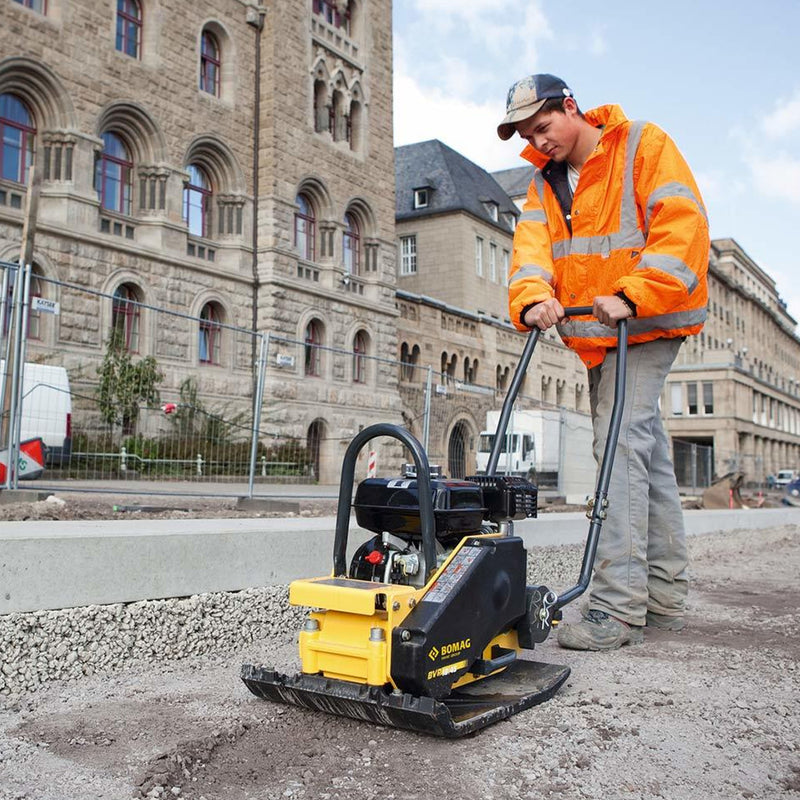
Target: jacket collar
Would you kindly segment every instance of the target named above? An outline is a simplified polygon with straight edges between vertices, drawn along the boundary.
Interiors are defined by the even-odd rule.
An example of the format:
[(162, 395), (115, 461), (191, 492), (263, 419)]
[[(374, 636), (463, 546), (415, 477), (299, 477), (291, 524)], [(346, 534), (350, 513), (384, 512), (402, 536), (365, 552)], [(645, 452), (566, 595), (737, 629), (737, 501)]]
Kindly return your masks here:
[[(604, 105), (588, 111), (584, 115), (587, 121), (594, 126), (602, 126), (603, 130), (601, 135), (600, 146), (611, 132), (628, 121), (620, 105)], [(529, 144), (522, 151), (521, 156), (541, 169), (550, 161), (545, 155)]]

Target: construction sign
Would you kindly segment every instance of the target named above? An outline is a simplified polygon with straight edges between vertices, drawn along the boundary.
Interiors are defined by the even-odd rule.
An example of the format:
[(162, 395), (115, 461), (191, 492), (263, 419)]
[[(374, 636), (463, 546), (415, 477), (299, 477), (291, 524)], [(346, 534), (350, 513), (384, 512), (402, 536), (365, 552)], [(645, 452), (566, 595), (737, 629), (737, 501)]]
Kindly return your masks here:
[[(33, 438), (20, 443), (19, 454), (17, 465), (17, 478), (22, 479), (27, 479), (31, 480), (39, 478), (44, 471), (45, 453), (44, 441), (40, 438)], [(8, 449), (0, 451), (0, 484), (6, 481), (8, 457)]]

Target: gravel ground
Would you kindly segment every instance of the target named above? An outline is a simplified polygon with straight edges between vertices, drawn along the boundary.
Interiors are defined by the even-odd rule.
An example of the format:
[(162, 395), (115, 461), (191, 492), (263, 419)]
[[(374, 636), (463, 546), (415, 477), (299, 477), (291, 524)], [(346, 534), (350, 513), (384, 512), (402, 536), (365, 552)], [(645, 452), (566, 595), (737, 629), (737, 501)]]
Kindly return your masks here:
[[(560, 650), (551, 638), (531, 654), (543, 661), (570, 665), (572, 676), (553, 700), (462, 740), (446, 741), (266, 702), (250, 695), (238, 677), (241, 662), (262, 663), (292, 672), (297, 668), (294, 626), (262, 621), (241, 640), (224, 633), (203, 652), (154, 662), (130, 658), (120, 666), (3, 697), (0, 713), (0, 797), (4, 800), (122, 800), (145, 797), (227, 800), (294, 798), (321, 800), (409, 800), (428, 797), (498, 800), (522, 798), (620, 798), (715, 799), (800, 797), (800, 668), (798, 662), (800, 532), (792, 525), (754, 532), (738, 531), (692, 538), (693, 584), (687, 629), (680, 633), (647, 630), (645, 644), (609, 653), (580, 653)], [(562, 590), (577, 578), (581, 547), (535, 549), (529, 554), (531, 578)], [(579, 616), (575, 603), (564, 611), (568, 621)], [(227, 628), (242, 625), (236, 616)]]

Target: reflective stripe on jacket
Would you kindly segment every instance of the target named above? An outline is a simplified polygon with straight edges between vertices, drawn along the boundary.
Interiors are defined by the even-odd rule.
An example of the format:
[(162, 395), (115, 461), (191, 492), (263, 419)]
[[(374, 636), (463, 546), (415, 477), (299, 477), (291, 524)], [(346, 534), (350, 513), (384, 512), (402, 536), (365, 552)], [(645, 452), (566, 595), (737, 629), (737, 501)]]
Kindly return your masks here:
[[(555, 296), (564, 307), (591, 305), (596, 296), (624, 293), (636, 306), (637, 316), (628, 323), (631, 344), (666, 337), (678, 337), (699, 332), (706, 318), (708, 257), (710, 244), (706, 211), (690, 169), (672, 140), (654, 124), (627, 120), (619, 106), (603, 106), (584, 114), (589, 124), (604, 127), (598, 146), (583, 165), (570, 210), (566, 216), (545, 174), (555, 166), (530, 145), (521, 154), (537, 166), (515, 235), (509, 285), (510, 318), (516, 327), (526, 331), (520, 316), (532, 305)], [(575, 350), (589, 368), (602, 362), (607, 348), (616, 346), (615, 330), (588, 318), (569, 318), (558, 327), (565, 344)]]

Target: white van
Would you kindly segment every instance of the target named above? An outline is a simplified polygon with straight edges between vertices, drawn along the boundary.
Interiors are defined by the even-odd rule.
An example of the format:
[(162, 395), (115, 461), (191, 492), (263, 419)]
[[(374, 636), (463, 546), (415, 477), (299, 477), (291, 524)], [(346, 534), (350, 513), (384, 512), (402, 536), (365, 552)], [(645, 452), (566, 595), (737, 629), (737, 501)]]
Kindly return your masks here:
[[(71, 452), (71, 415), (72, 411), (69, 379), (65, 368), (57, 366), (32, 363), (25, 363), (23, 373), (21, 430), (20, 441), (40, 437), (46, 446), (46, 460), (48, 464), (61, 463), (69, 459)], [(0, 359), (0, 380), (4, 380), (5, 361)]]
[(775, 487), (784, 487), (798, 478), (798, 472), (793, 469), (784, 468), (778, 471), (775, 480)]

